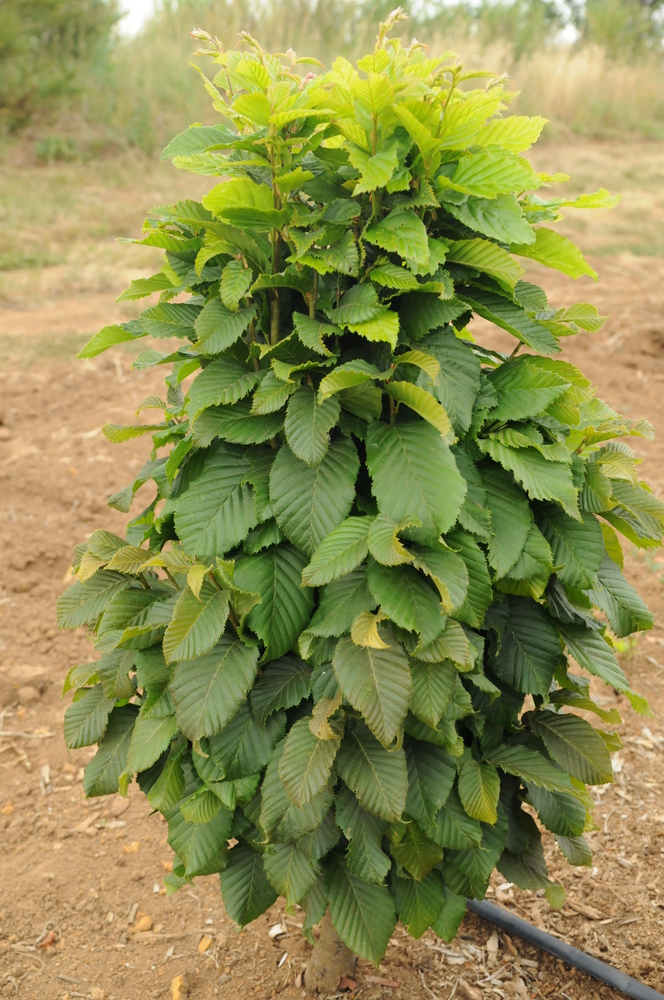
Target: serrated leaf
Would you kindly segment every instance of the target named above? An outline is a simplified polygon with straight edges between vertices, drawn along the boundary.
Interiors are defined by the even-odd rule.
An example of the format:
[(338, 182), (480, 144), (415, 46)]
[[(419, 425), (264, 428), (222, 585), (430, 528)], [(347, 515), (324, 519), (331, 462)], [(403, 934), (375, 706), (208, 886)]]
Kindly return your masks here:
[(555, 839), (563, 855), (569, 864), (576, 866), (591, 866), (593, 861), (593, 854), (591, 846), (585, 838), (581, 835), (572, 837), (558, 835)]
[(219, 298), (212, 298), (206, 304), (196, 319), (194, 327), (197, 338), (196, 342), (198, 349), (207, 354), (217, 354), (232, 346), (242, 335), (255, 316), (255, 307), (252, 306), (235, 311), (228, 309)]
[(479, 822), (468, 815), (461, 804), (458, 793), (453, 787), (445, 803), (436, 817), (435, 830), (431, 830), (431, 835), (440, 846), (455, 850), (470, 849), (479, 845), (482, 839), (482, 829)]
[(526, 447), (518, 448), (510, 448), (491, 437), (478, 441), (481, 450), (513, 475), (532, 499), (554, 500), (561, 504), (569, 515), (578, 519), (578, 490), (574, 484), (572, 471), (569, 465), (563, 462), (549, 461), (535, 448)]
[(363, 566), (322, 587), (319, 593), (319, 602), (318, 607), (307, 628), (308, 631), (319, 637), (339, 636), (349, 631), (358, 614), (371, 609), (375, 603), (368, 589), (365, 568)]
[(462, 764), (459, 774), (458, 789), (461, 802), (465, 811), (472, 818), (494, 825), (498, 820), (497, 807), (500, 790), (500, 780), (496, 769), (491, 765), (479, 763), (469, 755)]
[(429, 332), (452, 322), (460, 316), (468, 312), (469, 308), (465, 301), (453, 298), (443, 301), (438, 294), (422, 292), (405, 294), (398, 299), (398, 308), (401, 325), (407, 336), (413, 340), (419, 341), (426, 337)]
[(325, 787), (301, 808), (292, 803), (279, 775), (279, 767), (284, 745), (283, 740), (275, 749), (267, 768), (262, 788), (261, 801), (261, 810), (259, 823), (270, 843), (280, 843), (297, 841), (317, 828), (322, 822), (332, 803), (333, 795), (329, 787)]
[(145, 718), (139, 715), (134, 726), (125, 769), (127, 775), (146, 770), (154, 764), (168, 748), (171, 741), (177, 733), (178, 729), (176, 719), (174, 715), (157, 718)]
[(486, 491), (486, 503), (490, 510), (494, 534), (489, 543), (488, 552), (488, 560), (498, 577), (504, 576), (516, 562), (525, 544), (529, 533), (532, 516), (526, 496), (520, 488), (514, 484), (510, 475), (494, 466), (481, 469), (482, 483)]
[(435, 428), (425, 423), (401, 424), (390, 426), (376, 421), (368, 429), (366, 443), (368, 469), (372, 479), (372, 489), (380, 510), (397, 522), (417, 516), (423, 527), (406, 529), (409, 537), (422, 541), (435, 539), (454, 525), (466, 492), (466, 483), (458, 471), (453, 456)]
[(417, 546), (412, 550), (412, 562), (414, 567), (430, 577), (439, 592), (443, 613), (451, 614), (461, 608), (464, 603), (468, 591), (469, 579), (468, 569), (463, 559), (452, 550), (441, 545), (436, 548), (425, 548)]
[(258, 415), (253, 412), (251, 400), (244, 398), (234, 405), (209, 407), (200, 414), (193, 427), (193, 441), (196, 446), (204, 448), (209, 445), (218, 437), (232, 444), (246, 445), (260, 444), (271, 439), (283, 428), (283, 415), (278, 412)]
[(315, 736), (309, 727), (310, 717), (305, 717), (294, 724), (286, 739), (279, 766), (279, 774), (291, 800), (296, 806), (301, 807), (310, 800), (326, 786), (334, 760), (341, 742), (340, 737), (332, 739), (322, 739)]
[(457, 934), (466, 912), (466, 899), (464, 895), (456, 895), (445, 884), (444, 889), (445, 902), (437, 919), (431, 928), (440, 938), (449, 943), (453, 941)]
[(221, 874), (221, 890), (225, 908), (230, 918), (241, 926), (250, 923), (265, 912), (277, 899), (277, 895), (266, 875), (262, 856), (250, 848), (244, 843), (240, 842), (229, 853), (227, 866)]
[(84, 793), (88, 797), (118, 793), (120, 776), (124, 771), (133, 729), (138, 712), (137, 706), (126, 705), (113, 709), (109, 718), (107, 728), (96, 755), (85, 769), (83, 784)]
[(254, 280), (252, 270), (245, 267), (241, 261), (234, 260), (226, 264), (222, 272), (220, 287), (220, 296), (225, 307), (232, 311), (236, 311), (242, 298), (246, 295)]
[(319, 403), (315, 391), (308, 385), (302, 385), (289, 400), (285, 420), (285, 431), (288, 443), (295, 456), (310, 466), (318, 466), (329, 448), (329, 432), (338, 420), (340, 409), (339, 401), (335, 398), (326, 399)]
[(444, 902), (444, 884), (440, 873), (435, 871), (430, 873), (421, 881), (395, 876), (392, 884), (395, 901), (400, 920), (413, 938), (419, 939), (423, 934), (438, 918)]
[(413, 658), (410, 663), (412, 683), (411, 710), (413, 714), (428, 726), (435, 729), (451, 701), (456, 681), (457, 672), (453, 664), (449, 662), (426, 663)]
[(432, 642), (445, 626), (445, 612), (438, 597), (434, 591), (412, 567), (405, 565), (394, 567), (384, 566), (376, 562), (370, 562), (367, 573), (369, 588), (384, 614), (402, 628), (420, 633), (423, 645)]
[(183, 590), (174, 608), (173, 617), (166, 630), (163, 641), (163, 651), (167, 662), (183, 660), (191, 660), (205, 653), (213, 647), (223, 632), (228, 617), (229, 603), (228, 592), (219, 590), (209, 582), (204, 582), (198, 597), (188, 587)]
[(392, 743), (407, 712), (410, 701), (411, 681), (407, 658), (402, 646), (392, 639), (388, 649), (375, 649), (357, 646), (351, 639), (342, 639), (337, 645), (333, 660), (334, 671), (344, 696), (357, 711), (361, 712), (367, 724), (375, 736), (385, 747)]
[(528, 244), (535, 242), (535, 233), (525, 218), (522, 209), (514, 194), (504, 194), (492, 199), (470, 197), (459, 206), (447, 200), (444, 204), (445, 211), (469, 228), (503, 244), (517, 243)]
[(122, 574), (99, 569), (85, 584), (77, 582), (70, 586), (58, 599), (56, 607), (58, 624), (61, 629), (74, 629), (85, 624), (94, 624), (114, 595), (129, 586), (132, 581)]
[(536, 238), (535, 243), (529, 244), (512, 245), (511, 251), (520, 256), (530, 258), (548, 267), (553, 268), (575, 279), (583, 275), (587, 275), (597, 281), (597, 274), (588, 264), (579, 248), (566, 237), (557, 232), (545, 227), (541, 227), (535, 230)]
[(102, 684), (99, 683), (86, 691), (84, 695), (66, 709), (64, 720), (64, 737), (66, 746), (70, 750), (88, 746), (101, 741), (107, 728), (108, 720), (115, 703), (115, 698), (105, 697)]
[(537, 788), (542, 788), (550, 792), (556, 792), (573, 791), (568, 774), (558, 768), (539, 752), (520, 745), (503, 745), (487, 754), (488, 761), (505, 771), (518, 777)]
[(292, 316), (295, 329), (298, 337), (304, 346), (326, 357), (332, 357), (333, 353), (323, 342), (323, 337), (338, 336), (342, 333), (340, 328), (332, 324), (319, 321), (298, 312), (293, 312)]
[(419, 266), (424, 266), (428, 265), (430, 257), (426, 228), (416, 213), (411, 210), (400, 208), (395, 208), (384, 218), (364, 231), (363, 238), (367, 242), (378, 246), (386, 250), (398, 253), (405, 261), (412, 261)]
[(368, 551), (368, 534), (373, 518), (369, 517), (350, 517), (333, 529), (318, 547), (308, 565), (304, 567), (302, 574), (303, 584), (308, 587), (320, 586), (351, 572), (365, 559)]
[(251, 414), (262, 415), (275, 413), (285, 405), (293, 393), (297, 391), (297, 384), (286, 382), (277, 377), (273, 371), (268, 371), (257, 387), (252, 398)]
[(573, 777), (588, 784), (602, 784), (613, 781), (613, 772), (609, 752), (602, 738), (589, 723), (575, 715), (542, 711), (533, 714), (530, 718), (528, 724), (532, 731), (542, 739), (553, 759), (569, 772)]
[(169, 688), (176, 710), (178, 726), (192, 742), (221, 732), (234, 716), (242, 703), (255, 678), (257, 669), (258, 651), (226, 636), (222, 636), (218, 644), (209, 652), (192, 660), (178, 662), (176, 666)]
[(147, 335), (142, 331), (137, 333), (131, 332), (121, 325), (112, 325), (104, 327), (90, 339), (76, 356), (79, 359), (91, 358), (95, 357), (106, 350), (118, 344), (131, 341), (135, 339), (139, 339)]
[(420, 525), (407, 522), (398, 524), (384, 514), (379, 514), (374, 520), (369, 529), (368, 539), (369, 553), (381, 564), (387, 566), (394, 566), (413, 561), (413, 557), (398, 537), (398, 533), (406, 528)]
[(406, 803), (406, 812), (423, 824), (433, 824), (439, 811), (449, 797), (456, 775), (456, 768), (454, 760), (443, 748), (410, 739), (407, 746), (407, 755), (409, 787)]
[(287, 906), (291, 906), (303, 899), (316, 883), (318, 875), (302, 851), (294, 844), (284, 844), (275, 846), (274, 852), (266, 855), (264, 859), (265, 871), (271, 884), (278, 893), (285, 898)]
[(392, 896), (386, 887), (368, 884), (360, 879), (340, 860), (336, 860), (325, 872), (325, 882), (332, 923), (343, 942), (355, 953), (378, 964), (384, 954), (397, 919)]
[(408, 783), (406, 760), (403, 750), (388, 751), (378, 742), (365, 724), (359, 724), (345, 736), (338, 754), (336, 763), (340, 776), (356, 795), (361, 805), (369, 812), (390, 822), (399, 821), (405, 805)]
[(235, 576), (236, 585), (242, 589), (260, 595), (262, 601), (250, 611), (246, 620), (247, 624), (265, 644), (262, 662), (278, 658), (289, 652), (310, 619), (314, 603), (313, 592), (301, 584), (302, 573), (307, 558), (290, 545), (282, 544), (253, 556), (244, 556), (236, 563)]
[(282, 659), (271, 662), (254, 685), (251, 695), (251, 707), (259, 722), (264, 725), (268, 716), (282, 708), (291, 708), (297, 705), (309, 694), (311, 681), (311, 671), (305, 662), (293, 656), (287, 656)]
[(571, 795), (549, 790), (532, 785), (528, 790), (528, 799), (536, 810), (541, 821), (551, 832), (567, 837), (573, 837), (580, 836), (585, 828), (586, 812), (584, 805)]
[(222, 444), (207, 460), (202, 472), (177, 500), (175, 510), (175, 528), (185, 550), (189, 555), (203, 557), (223, 554), (236, 546), (257, 523), (252, 489), (246, 482), (252, 467), (237, 449)]
[(188, 391), (188, 414), (192, 420), (206, 407), (216, 405), (230, 405), (245, 397), (260, 380), (260, 375), (235, 359), (228, 357), (224, 357), (207, 366), (193, 381)]
[(492, 668), (499, 678), (512, 687), (524, 693), (547, 694), (561, 651), (558, 635), (551, 621), (539, 605), (527, 598), (511, 597), (507, 599), (508, 615), (501, 641), (500, 650)]
[(417, 385), (405, 381), (399, 382), (389, 381), (385, 387), (386, 392), (399, 403), (403, 403), (434, 427), (443, 436), (447, 436), (451, 430), (450, 420), (445, 410), (431, 393)]
[(606, 613), (612, 630), (616, 636), (623, 637), (640, 630), (646, 630), (652, 627), (654, 619), (652, 614), (636, 591), (627, 581), (614, 561), (607, 554), (598, 571), (598, 586), (586, 592), (591, 602)]
[(598, 570), (604, 557), (604, 546), (602, 533), (599, 523), (593, 514), (582, 512), (582, 522), (570, 517), (555, 504), (543, 504), (538, 506), (536, 521), (538, 526), (550, 545), (557, 575), (566, 586), (579, 589), (592, 587), (596, 582)]
[[(451, 332), (439, 331), (426, 338), (422, 346), (438, 361), (440, 370), (430, 389), (437, 397), (444, 408), (458, 433), (465, 433), (469, 429), (472, 417), (473, 405), (480, 387), (480, 362), (472, 350)], [(429, 388), (426, 377), (422, 375), (418, 381)]]
[(276, 520), (284, 534), (303, 552), (312, 555), (331, 532), (342, 522), (349, 512), (355, 495), (354, 484), (359, 467), (359, 462), (354, 444), (347, 438), (341, 437), (331, 444), (321, 462), (316, 466), (308, 466), (295, 457), (287, 446), (282, 446), (275, 459), (270, 478), (270, 497)]
[(520, 358), (503, 364), (489, 374), (489, 378), (498, 395), (498, 405), (492, 409), (490, 417), (492, 421), (523, 420), (543, 412), (569, 388), (569, 384), (561, 375), (541, 369), (526, 358)]
[(559, 631), (567, 647), (568, 652), (579, 664), (583, 668), (595, 676), (599, 677), (607, 684), (626, 693), (630, 690), (629, 684), (617, 660), (612, 648), (598, 631), (589, 629), (582, 625), (556, 623)]
[(486, 273), (497, 280), (512, 289), (524, 272), (522, 267), (514, 260), (510, 254), (494, 243), (481, 239), (476, 239), (451, 242), (447, 252), (447, 259), (461, 265), (465, 265)]
[(461, 608), (455, 612), (455, 618), (475, 628), (481, 627), (484, 617), (493, 597), (493, 593), (485, 556), (476, 541), (466, 531), (457, 530), (447, 536), (448, 542), (458, 553), (465, 563), (468, 574), (468, 586), (466, 598)]
[(281, 712), (269, 717), (264, 727), (261, 727), (251, 713), (246, 700), (238, 712), (221, 734), (211, 738), (209, 742), (209, 752), (214, 761), (220, 764), (228, 780), (237, 780), (249, 777), (263, 770), (271, 757), (275, 743), (282, 737), (286, 720)]

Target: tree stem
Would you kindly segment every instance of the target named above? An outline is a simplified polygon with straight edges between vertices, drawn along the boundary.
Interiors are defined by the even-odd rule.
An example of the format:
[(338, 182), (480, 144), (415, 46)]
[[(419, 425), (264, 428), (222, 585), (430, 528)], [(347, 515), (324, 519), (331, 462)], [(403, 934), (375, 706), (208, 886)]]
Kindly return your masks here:
[(328, 910), (320, 925), (320, 937), (314, 949), (305, 974), (306, 987), (310, 991), (318, 992), (326, 996), (336, 991), (338, 985), (341, 978), (354, 973), (357, 960), (356, 956), (349, 950), (340, 938), (333, 925)]

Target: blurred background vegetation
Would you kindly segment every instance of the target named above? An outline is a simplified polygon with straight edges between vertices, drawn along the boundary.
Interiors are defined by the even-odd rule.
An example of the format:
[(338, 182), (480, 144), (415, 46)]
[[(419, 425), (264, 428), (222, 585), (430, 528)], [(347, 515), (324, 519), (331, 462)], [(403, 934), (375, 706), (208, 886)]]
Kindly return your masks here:
[[(18, 143), (43, 162), (84, 159), (135, 149), (154, 157), (172, 134), (195, 120), (213, 121), (213, 111), (190, 62), (196, 45), (188, 35), (192, 27), (205, 27), (232, 48), (241, 29), (249, 31), (271, 50), (294, 49), (329, 62), (339, 52), (352, 58), (371, 48), (378, 20), (385, 16), (396, 0), (158, 0), (156, 11), (136, 37), (124, 37), (117, 28), (121, 16), (116, 0), (0, 0), (0, 154)], [(415, 0), (403, 36), (424, 39), (433, 51), (452, 48), (469, 63), (509, 73), (521, 93), (512, 108), (518, 112), (543, 114), (549, 118), (548, 135), (555, 138), (576, 133), (594, 137), (638, 136), (664, 139), (664, 0), (436, 0)]]

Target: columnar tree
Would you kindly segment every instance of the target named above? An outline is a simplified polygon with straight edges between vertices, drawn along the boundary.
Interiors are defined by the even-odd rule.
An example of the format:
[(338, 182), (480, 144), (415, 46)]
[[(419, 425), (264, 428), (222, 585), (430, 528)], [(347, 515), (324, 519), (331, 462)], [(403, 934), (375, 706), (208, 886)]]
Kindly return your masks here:
[[(64, 723), (69, 748), (100, 744), (83, 780), (86, 795), (125, 793), (134, 776), (153, 808), (164, 813), (176, 858), (170, 887), (219, 871), (226, 912), (244, 926), (282, 897), (303, 909), (305, 935), (323, 919), (333, 947), (308, 980), (335, 976), (350, 951), (379, 962), (398, 918), (416, 938), (430, 927), (445, 940), (455, 937), (469, 897), (483, 898), (492, 870), (561, 906), (565, 891), (548, 877), (539, 828), (550, 830), (571, 865), (589, 865), (593, 802), (586, 786), (612, 781), (611, 752), (619, 748), (618, 713), (591, 700), (588, 673), (626, 695), (636, 711), (648, 714), (646, 701), (632, 691), (615, 655), (616, 639), (652, 625), (652, 615), (624, 577), (618, 532), (639, 548), (660, 545), (664, 506), (642, 481), (626, 438), (653, 434), (648, 422), (624, 419), (594, 395), (589, 379), (559, 356), (563, 338), (597, 332), (603, 320), (587, 302), (555, 309), (541, 288), (522, 278), (532, 260), (575, 278), (595, 275), (579, 250), (552, 227), (563, 209), (602, 208), (614, 203), (604, 190), (568, 201), (545, 193), (554, 177), (536, 172), (523, 153), (538, 138), (544, 120), (504, 115), (511, 96), (502, 78), (463, 69), (456, 57), (388, 39), (399, 10), (380, 29), (375, 49), (355, 66), (339, 58), (328, 72), (294, 53), (268, 54), (249, 35), (231, 52), (201, 31), (217, 75), (203, 81), (224, 124), (191, 126), (163, 152), (178, 167), (217, 179), (203, 199), (158, 207), (149, 214), (140, 243), (166, 251), (161, 272), (133, 282), (121, 299), (161, 296), (132, 322), (103, 328), (80, 353), (87, 359), (118, 343), (163, 337), (166, 349), (138, 352), (134, 368), (164, 367), (166, 394), (141, 403), (163, 414), (155, 423), (104, 427), (111, 442), (150, 434), (153, 452), (134, 480), (108, 500), (126, 513), (139, 486), (151, 483), (154, 500), (129, 523), (125, 539), (100, 529), (74, 553), (75, 582), (58, 601), (61, 628), (89, 627), (98, 657), (71, 670), (65, 686), (76, 693)], [(467, 325), (480, 315), (514, 338), (509, 354), (476, 342)], [(595, 728), (578, 711), (599, 717)]]

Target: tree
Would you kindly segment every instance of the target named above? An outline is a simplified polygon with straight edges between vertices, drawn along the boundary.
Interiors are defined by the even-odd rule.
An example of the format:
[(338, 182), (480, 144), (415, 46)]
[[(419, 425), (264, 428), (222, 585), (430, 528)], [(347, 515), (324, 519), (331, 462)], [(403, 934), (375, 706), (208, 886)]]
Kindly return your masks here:
[[(164, 411), (161, 422), (104, 428), (111, 442), (151, 434), (153, 453), (133, 482), (108, 500), (126, 512), (138, 487), (151, 481), (155, 499), (129, 525), (124, 539), (102, 529), (75, 550), (76, 581), (58, 601), (61, 628), (90, 627), (100, 659), (72, 668), (65, 687), (76, 691), (64, 723), (68, 746), (100, 745), (84, 776), (86, 795), (124, 793), (135, 774), (152, 807), (164, 813), (176, 858), (170, 888), (218, 871), (226, 910), (241, 925), (254, 920), (280, 896), (304, 910), (304, 934), (324, 921), (308, 984), (334, 987), (352, 952), (379, 963), (398, 917), (415, 938), (430, 927), (447, 941), (455, 937), (468, 896), (482, 898), (494, 867), (520, 887), (544, 890), (552, 906), (562, 906), (565, 891), (548, 877), (539, 825), (551, 831), (570, 864), (589, 864), (592, 800), (585, 786), (613, 780), (610, 753), (622, 745), (615, 731), (593, 727), (573, 709), (593, 712), (608, 726), (621, 718), (592, 702), (587, 676), (575, 673), (569, 660), (626, 695), (636, 710), (648, 715), (647, 702), (632, 690), (614, 655), (615, 639), (652, 626), (652, 615), (623, 575), (618, 531), (638, 547), (660, 545), (664, 506), (638, 478), (636, 459), (623, 438), (653, 435), (648, 422), (624, 419), (595, 397), (588, 378), (559, 357), (561, 337), (596, 332), (604, 321), (590, 303), (555, 310), (539, 287), (524, 280), (520, 260), (536, 260), (573, 278), (595, 274), (575, 245), (551, 228), (562, 208), (609, 208), (615, 201), (603, 190), (571, 200), (537, 195), (551, 180), (520, 155), (538, 138), (544, 119), (502, 116), (509, 97), (501, 81), (387, 37), (402, 15), (397, 9), (381, 27), (374, 51), (354, 66), (340, 57), (326, 74), (295, 54), (269, 55), (248, 34), (232, 52), (201, 31), (217, 74), (204, 84), (227, 124), (195, 125), (173, 139), (163, 154), (180, 168), (223, 179), (199, 202), (188, 200), (150, 212), (141, 243), (166, 250), (161, 272), (133, 282), (121, 299), (161, 294), (137, 319), (95, 334), (79, 356), (92, 357), (117, 343), (164, 337), (166, 349), (139, 352), (134, 367), (168, 366), (166, 400), (151, 397), (141, 405)], [(509, 355), (476, 343), (467, 327), (474, 314), (485, 318), (515, 338)]]

